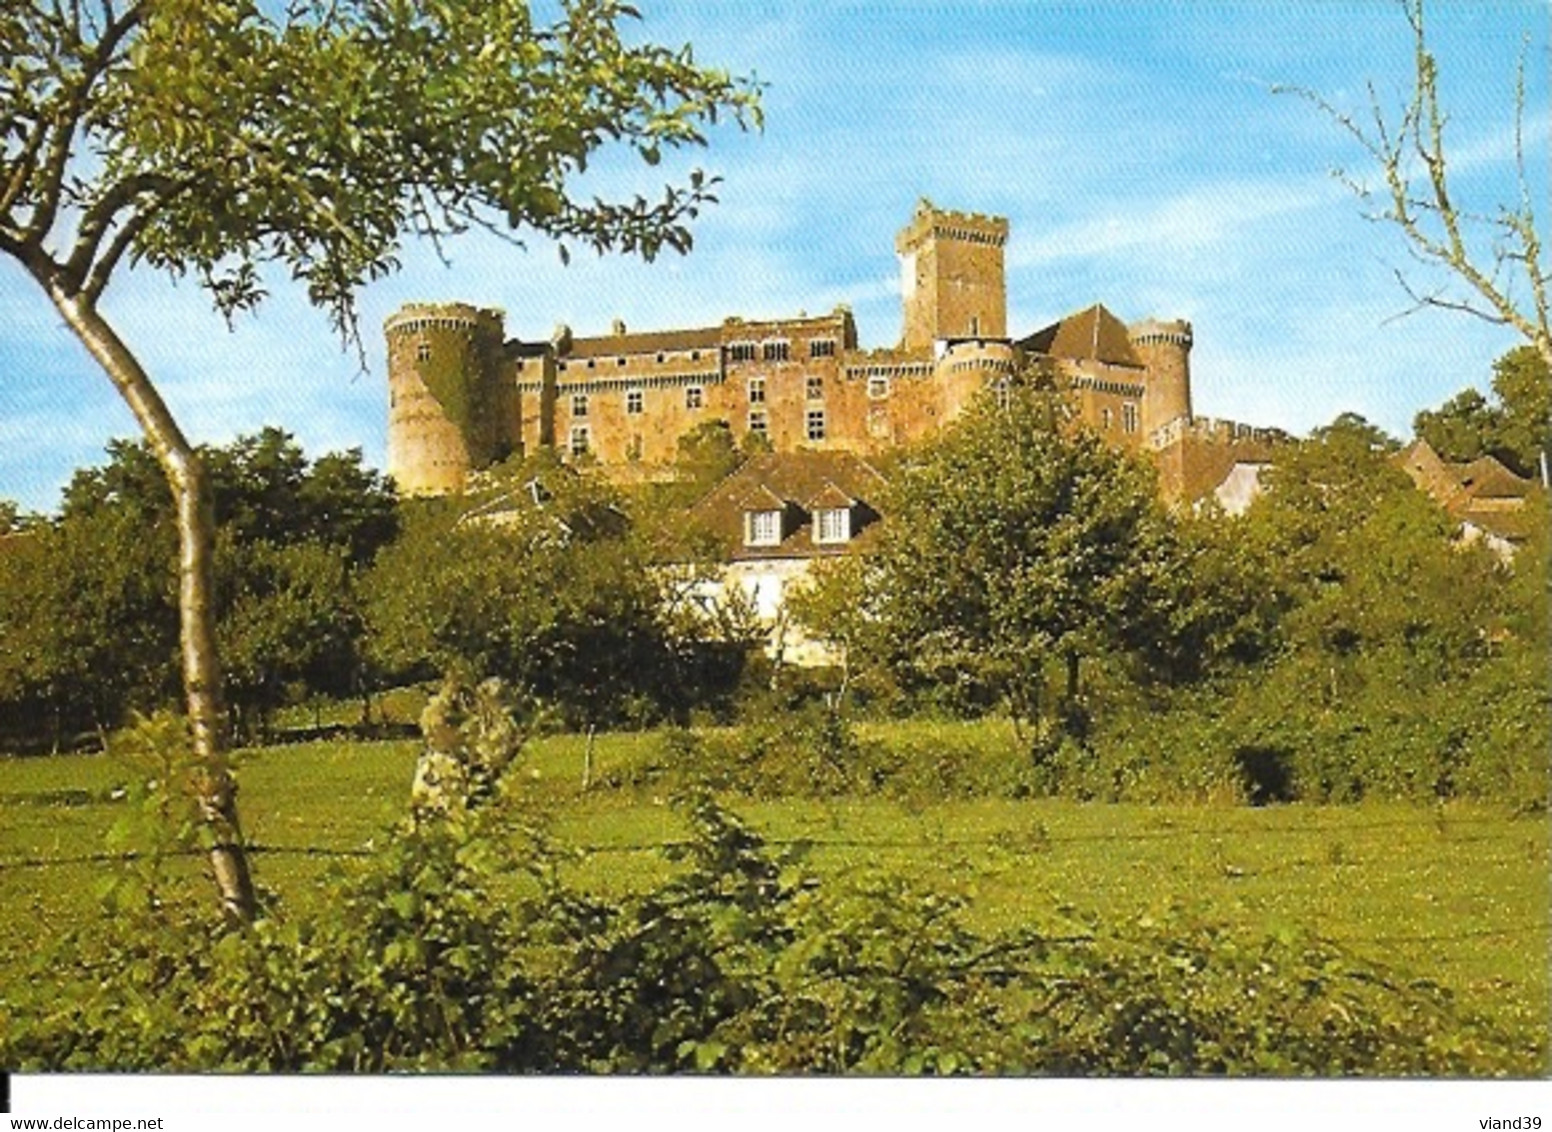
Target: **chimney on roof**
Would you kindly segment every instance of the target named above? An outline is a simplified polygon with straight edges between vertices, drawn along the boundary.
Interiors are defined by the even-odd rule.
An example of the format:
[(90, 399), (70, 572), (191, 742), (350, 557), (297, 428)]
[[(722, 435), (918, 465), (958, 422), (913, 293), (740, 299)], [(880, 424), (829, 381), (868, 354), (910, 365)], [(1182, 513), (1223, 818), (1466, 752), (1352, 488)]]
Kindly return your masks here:
[(620, 318), (616, 318), (612, 321), (611, 328), (611, 333), (615, 336), (624, 336), (627, 332), (626, 322)]

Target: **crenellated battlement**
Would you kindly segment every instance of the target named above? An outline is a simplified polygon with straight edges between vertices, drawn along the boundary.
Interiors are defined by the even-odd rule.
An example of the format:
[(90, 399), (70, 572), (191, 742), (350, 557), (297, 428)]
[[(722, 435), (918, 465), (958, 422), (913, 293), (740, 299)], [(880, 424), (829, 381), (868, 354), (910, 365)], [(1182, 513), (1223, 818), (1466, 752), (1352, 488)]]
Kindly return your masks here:
[(962, 212), (939, 209), (926, 199), (921, 199), (911, 220), (896, 237), (896, 252), (906, 256), (930, 239), (945, 239), (1000, 248), (1005, 244), (1009, 233), (1009, 221), (1003, 217), (973, 212)]
[(1194, 343), (1192, 323), (1184, 320), (1172, 320), (1168, 321), (1149, 318), (1133, 324), (1127, 329), (1134, 344), (1141, 345), (1164, 343), (1189, 349)]
[(384, 329), (387, 334), (411, 333), (434, 329), (469, 332), (492, 331), (499, 335), (503, 333), (505, 313), (501, 308), (475, 306), (471, 304), (455, 302), (451, 303), (412, 303), (403, 305), (385, 320)]
[(1157, 451), (1189, 439), (1194, 442), (1219, 445), (1253, 443), (1260, 444), (1275, 444), (1288, 440), (1288, 433), (1276, 428), (1262, 427), (1225, 419), (1178, 417), (1149, 434), (1148, 447)]

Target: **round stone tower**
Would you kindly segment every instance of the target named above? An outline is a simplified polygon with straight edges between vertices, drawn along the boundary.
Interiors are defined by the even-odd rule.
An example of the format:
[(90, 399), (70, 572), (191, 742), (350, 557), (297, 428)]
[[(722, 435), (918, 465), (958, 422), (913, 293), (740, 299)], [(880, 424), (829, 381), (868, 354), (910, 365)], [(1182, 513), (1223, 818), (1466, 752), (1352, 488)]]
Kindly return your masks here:
[(999, 382), (1007, 381), (1017, 369), (1013, 348), (1006, 342), (971, 341), (952, 344), (936, 362), (935, 375), (939, 393), (939, 419), (945, 423), (962, 413), (976, 397), (987, 390), (995, 390)]
[(1186, 321), (1162, 321), (1149, 318), (1130, 327), (1129, 334), (1133, 347), (1147, 370), (1142, 408), (1142, 430), (1144, 439), (1158, 429), (1179, 418), (1191, 419), (1190, 370), (1190, 353), (1193, 342), (1192, 325)]
[(511, 446), (510, 406), (502, 393), (503, 314), (498, 310), (455, 304), (407, 304), (386, 320), (389, 395), (388, 470), (401, 492), (408, 495), (442, 494), (463, 489), (468, 474), (504, 458)]

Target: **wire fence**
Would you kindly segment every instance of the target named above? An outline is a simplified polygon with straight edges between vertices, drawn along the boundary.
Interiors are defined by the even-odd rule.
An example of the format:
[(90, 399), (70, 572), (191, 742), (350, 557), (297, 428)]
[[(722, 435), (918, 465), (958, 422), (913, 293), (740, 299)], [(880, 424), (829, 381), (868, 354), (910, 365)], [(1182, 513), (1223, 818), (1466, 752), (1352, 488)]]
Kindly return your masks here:
[[(787, 837), (766, 837), (765, 844), (777, 850), (883, 850), (916, 851), (946, 848), (1020, 850), (1004, 833), (985, 836), (935, 839)], [(1375, 946), (1464, 943), (1472, 940), (1525, 938), (1552, 934), (1552, 916), (1451, 932), (1380, 935), (1331, 935), (1326, 938), (1340, 945)], [(0, 859), (0, 872), (74, 866), (128, 864), (151, 859), (203, 858), (204, 850), (188, 846), (155, 853), (135, 851), (99, 852)], [(255, 842), (244, 847), (253, 856), (289, 856), (325, 859), (368, 859), (380, 850), (362, 846), (292, 845)], [(1035, 847), (1023, 847), (1028, 856), (1037, 856), (1062, 843), (1122, 842), (1223, 832), (1214, 830), (1171, 829), (1143, 833), (1119, 831), (1108, 835), (1076, 834), (1042, 836)], [(630, 854), (662, 854), (691, 847), (693, 843), (685, 838), (646, 841), (573, 845), (571, 849), (581, 857)], [(1255, 833), (1303, 833), (1324, 830), (1347, 832), (1403, 827), (1421, 827), (1425, 822), (1381, 821), (1294, 829), (1259, 830)], [(1341, 867), (1336, 863), (1302, 859), (1243, 870), (1233, 875), (1244, 878), (1297, 870)], [(1463, 842), (1520, 841), (1524, 834), (1512, 832), (1497, 835), (1454, 839)], [(1502, 818), (1461, 819), (1452, 819), (1450, 825), (1500, 823)]]

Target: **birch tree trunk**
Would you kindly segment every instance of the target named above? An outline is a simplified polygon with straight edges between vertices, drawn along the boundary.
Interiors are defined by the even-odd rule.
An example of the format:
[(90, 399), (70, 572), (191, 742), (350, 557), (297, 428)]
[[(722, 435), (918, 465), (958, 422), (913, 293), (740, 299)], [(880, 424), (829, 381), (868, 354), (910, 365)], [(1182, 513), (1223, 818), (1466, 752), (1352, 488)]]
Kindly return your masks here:
[(66, 289), (56, 277), (41, 280), (66, 322), (111, 379), (141, 427), (168, 480), (174, 500), (179, 547), (180, 658), (193, 751), (198, 769), (198, 802), (209, 843), (209, 859), (225, 917), (232, 922), (250, 922), (255, 914), (255, 898), (238, 816), (235, 785), (228, 758), (221, 706), (222, 675), (216, 644), (214, 596), (214, 514), (208, 478), (200, 460), (137, 359), (90, 302)]

